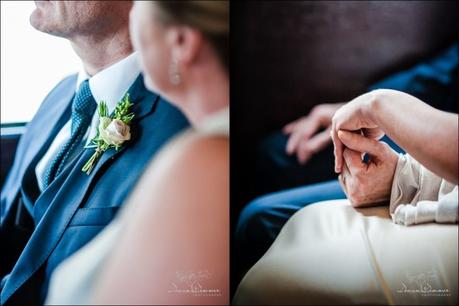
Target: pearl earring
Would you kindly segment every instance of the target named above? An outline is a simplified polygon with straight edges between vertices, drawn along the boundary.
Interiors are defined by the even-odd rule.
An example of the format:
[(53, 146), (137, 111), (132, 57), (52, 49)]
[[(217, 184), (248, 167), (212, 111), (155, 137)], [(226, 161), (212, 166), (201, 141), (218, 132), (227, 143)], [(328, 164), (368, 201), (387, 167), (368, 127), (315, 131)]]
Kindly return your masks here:
[(181, 82), (181, 78), (177, 60), (173, 59), (169, 67), (169, 76), (170, 82), (174, 85), (179, 85)]

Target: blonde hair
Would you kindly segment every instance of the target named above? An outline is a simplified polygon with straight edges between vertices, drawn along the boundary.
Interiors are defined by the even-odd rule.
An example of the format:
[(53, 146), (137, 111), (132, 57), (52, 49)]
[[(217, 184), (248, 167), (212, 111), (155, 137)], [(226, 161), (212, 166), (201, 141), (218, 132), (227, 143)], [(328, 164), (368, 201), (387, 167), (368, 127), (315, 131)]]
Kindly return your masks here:
[(198, 30), (209, 40), (223, 65), (228, 69), (229, 65), (229, 1), (154, 1), (159, 13), (157, 17), (161, 23), (168, 25), (173, 24), (181, 24), (189, 26)]

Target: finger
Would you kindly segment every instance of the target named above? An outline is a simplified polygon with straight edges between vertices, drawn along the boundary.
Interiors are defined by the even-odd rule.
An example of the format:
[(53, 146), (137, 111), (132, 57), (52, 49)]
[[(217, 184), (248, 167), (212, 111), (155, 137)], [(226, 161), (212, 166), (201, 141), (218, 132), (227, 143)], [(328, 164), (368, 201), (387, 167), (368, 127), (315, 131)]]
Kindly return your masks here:
[(351, 180), (352, 176), (346, 164), (344, 162), (342, 165), (342, 171), (340, 175), (338, 177), (342, 187), (345, 193), (347, 198), (349, 198), (348, 194), (349, 182)]
[(331, 128), (329, 128), (315, 135), (306, 142), (307, 147), (310, 153), (313, 154), (317, 153), (329, 144), (331, 140), (330, 135)]
[(305, 164), (310, 158), (312, 154), (308, 146), (308, 141), (302, 140), (298, 146), (297, 153), (297, 158), (299, 163), (301, 164)]
[(294, 130), (291, 135), (287, 144), (286, 150), (288, 154), (292, 154), (298, 150), (299, 143), (303, 141), (307, 141), (312, 134), (320, 127), (318, 119), (316, 115), (311, 115), (307, 117), (302, 119), (301, 118), (302, 122), (295, 126)]
[(318, 131), (321, 126), (320, 116), (316, 113), (312, 113), (306, 117), (304, 122), (304, 126), (302, 126), (301, 131), (302, 129), (302, 134), (303, 138), (307, 140)]
[(363, 153), (368, 153), (375, 156), (379, 156), (380, 154), (381, 144), (377, 141), (358, 134), (346, 131), (340, 130), (338, 133), (338, 137), (342, 142), (346, 146), (351, 149)]
[[(350, 179), (352, 176), (351, 171), (350, 173), (349, 166), (344, 162), (343, 161), (342, 168), (342, 173), (341, 173), (344, 177), (346, 179)], [(347, 185), (347, 182), (346, 183)]]
[(292, 154), (296, 151), (298, 145), (301, 139), (301, 133), (298, 131), (294, 131), (290, 136), (287, 143), (286, 148), (286, 150), (287, 154), (291, 155)]
[(321, 150), (329, 144), (331, 140), (330, 135), (330, 128), (324, 131), (317, 134), (308, 140), (303, 139), (300, 143), (297, 150), (297, 156), (299, 164), (304, 164), (315, 154)]
[(297, 120), (294, 121), (287, 124), (283, 127), (283, 132), (286, 134), (291, 134), (293, 131), (298, 122)]
[(335, 167), (335, 172), (339, 174), (342, 170), (343, 159), (342, 154), (343, 148), (343, 144), (339, 138), (335, 129), (332, 129), (331, 135), (334, 146)]
[(340, 174), (338, 177), (339, 182), (346, 196), (347, 198), (348, 196), (347, 197), (348, 192), (347, 194), (347, 189), (346, 182), (345, 182), (343, 174)]
[(345, 148), (343, 152), (344, 164), (351, 175), (354, 176), (358, 174), (360, 170), (364, 167), (364, 165), (361, 158), (361, 154), (359, 152), (352, 150), (348, 148)]

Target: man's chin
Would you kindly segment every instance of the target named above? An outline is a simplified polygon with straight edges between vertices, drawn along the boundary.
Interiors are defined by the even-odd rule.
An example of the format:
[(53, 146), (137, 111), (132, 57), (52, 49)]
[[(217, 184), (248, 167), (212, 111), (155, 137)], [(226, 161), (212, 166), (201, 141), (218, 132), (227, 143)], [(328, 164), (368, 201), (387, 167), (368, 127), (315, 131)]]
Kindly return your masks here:
[(45, 19), (44, 17), (44, 13), (37, 7), (31, 14), (29, 18), (29, 23), (30, 21), (31, 26), (40, 31), (43, 31), (44, 33), (44, 24), (43, 24)]
[(29, 21), (32, 27), (41, 32), (55, 36), (60, 37), (65, 37), (67, 36), (60, 32), (62, 31), (58, 31), (56, 26), (54, 25), (50, 25), (49, 22), (50, 18), (47, 18), (44, 13), (44, 12), (37, 8), (32, 12), (30, 16)]

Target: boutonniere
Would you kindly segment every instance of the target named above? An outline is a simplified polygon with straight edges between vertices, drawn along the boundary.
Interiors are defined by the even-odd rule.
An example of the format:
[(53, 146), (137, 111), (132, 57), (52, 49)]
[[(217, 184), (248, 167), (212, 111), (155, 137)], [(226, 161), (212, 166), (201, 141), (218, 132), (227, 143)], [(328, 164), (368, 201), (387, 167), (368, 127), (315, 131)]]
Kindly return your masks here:
[(95, 165), (104, 152), (111, 148), (118, 150), (121, 148), (125, 141), (129, 141), (131, 137), (129, 125), (134, 117), (134, 113), (130, 111), (131, 106), (134, 104), (130, 102), (129, 94), (126, 94), (122, 100), (118, 103), (112, 116), (109, 116), (107, 106), (105, 102), (101, 101), (98, 106), (99, 120), (99, 124), (97, 134), (85, 148), (95, 148), (95, 152), (83, 166), (82, 171), (89, 175)]

